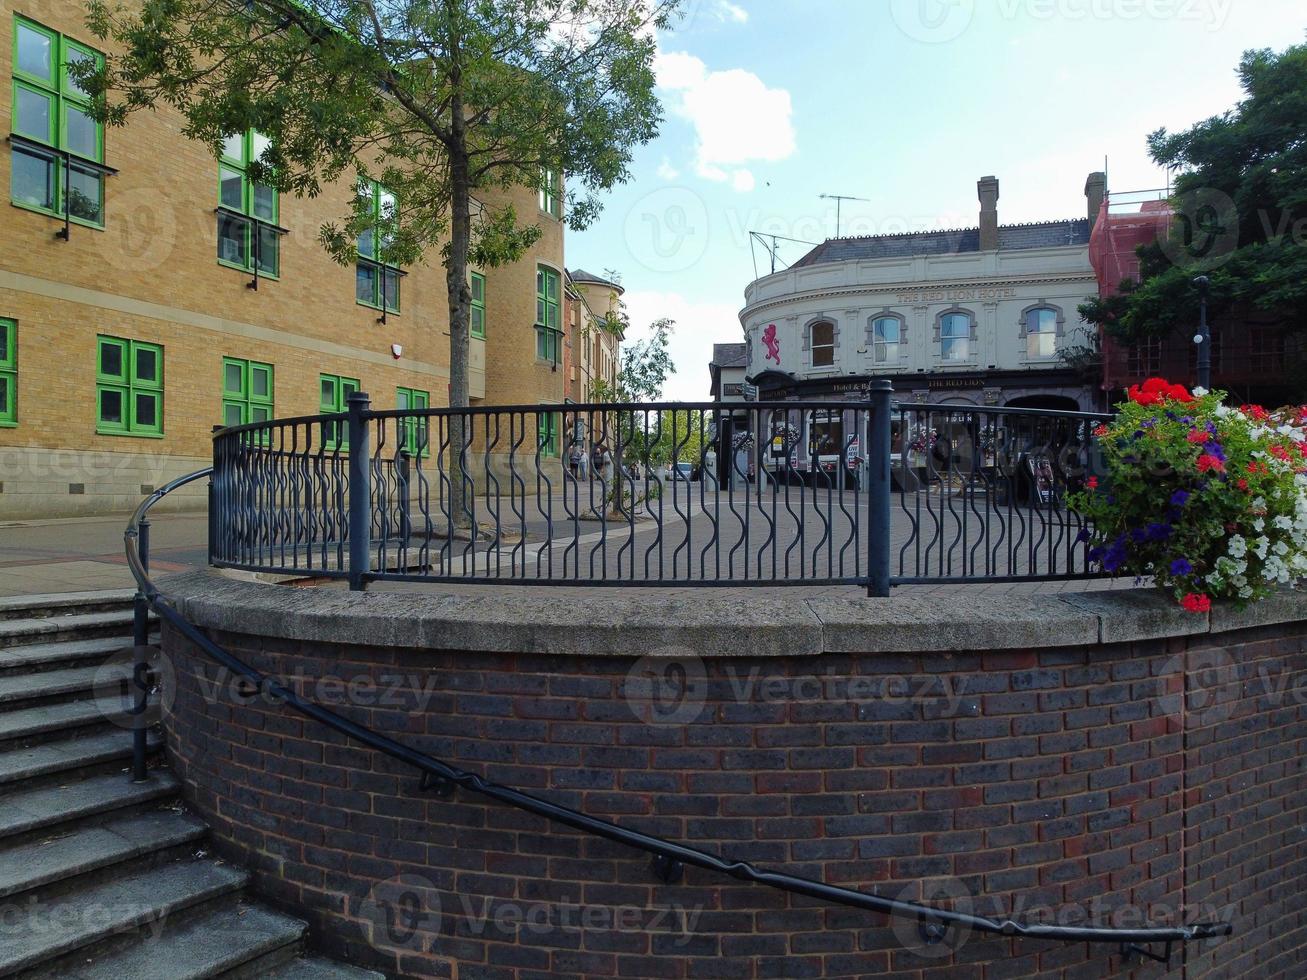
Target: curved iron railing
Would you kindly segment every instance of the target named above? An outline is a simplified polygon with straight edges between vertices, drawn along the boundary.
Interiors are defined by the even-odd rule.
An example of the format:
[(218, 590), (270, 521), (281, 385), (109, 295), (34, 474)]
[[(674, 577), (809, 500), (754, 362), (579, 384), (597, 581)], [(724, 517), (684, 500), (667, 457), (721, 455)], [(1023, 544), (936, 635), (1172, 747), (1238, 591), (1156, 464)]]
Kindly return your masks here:
[(1024, 409), (894, 404), (887, 383), (846, 401), (810, 402), (608, 404), (373, 410), (366, 394), (353, 394), (344, 413), (260, 422), (219, 430), (214, 435), (213, 565), (249, 570), (350, 580), (354, 589), (385, 580), (627, 586), (857, 585), (883, 596), (893, 584), (1071, 579), (1094, 577), (1084, 523), (1066, 503), (1095, 467), (1094, 428), (1105, 416)]
[[(148, 694), (148, 668), (144, 662), (145, 613), (150, 609), (213, 660), (302, 715), (418, 771), (422, 790), (457, 787), (593, 835), (644, 851), (653, 857), (653, 872), (664, 881), (673, 882), (688, 865), (795, 894), (854, 908), (917, 921), (926, 942), (943, 942), (950, 927), (1003, 936), (1071, 942), (1118, 944), (1125, 955), (1136, 954), (1167, 963), (1176, 944), (1229, 936), (1234, 931), (1230, 923), (1196, 923), (1186, 926), (1124, 928), (1026, 923), (1010, 918), (993, 918), (891, 898), (754, 866), (748, 862), (720, 857), (697, 848), (640, 832), (489, 780), (374, 731), (338, 713), (304, 699), (294, 691), (230, 654), (182, 616), (149, 578), (147, 513), (156, 502), (180, 487), (214, 474), (208, 467), (175, 480), (150, 494), (135, 511), (124, 533), (126, 561), (138, 585), (138, 665), (135, 674), (137, 697), (136, 712), (143, 723)], [(145, 726), (136, 726), (139, 769), (133, 769), (136, 779), (145, 779)], [(1164, 952), (1155, 953), (1146, 947), (1159, 943)]]

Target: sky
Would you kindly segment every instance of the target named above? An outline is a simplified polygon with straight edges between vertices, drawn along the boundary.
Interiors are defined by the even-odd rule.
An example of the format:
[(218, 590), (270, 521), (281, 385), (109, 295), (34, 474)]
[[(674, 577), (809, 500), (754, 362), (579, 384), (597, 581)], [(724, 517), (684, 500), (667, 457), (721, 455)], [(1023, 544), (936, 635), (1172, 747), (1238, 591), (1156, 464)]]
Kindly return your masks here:
[[(663, 394), (671, 400), (707, 400), (712, 344), (742, 340), (738, 316), (747, 284), (768, 271), (766, 250), (751, 244), (751, 231), (817, 243), (835, 235), (835, 206), (822, 193), (867, 199), (842, 205), (845, 236), (973, 226), (977, 223), (976, 180), (991, 173), (1001, 180), (1001, 224), (1083, 217), (1085, 176), (1106, 166), (1113, 193), (1163, 187), (1167, 177), (1147, 156), (1146, 135), (1160, 128), (1178, 130), (1234, 107), (1241, 96), (1236, 70), (1242, 52), (1255, 48), (1281, 49), (1307, 40), (1307, 7), (1302, 0), (686, 0), (676, 28), (659, 34), (656, 73), (665, 118), (658, 139), (635, 151), (631, 180), (607, 195), (601, 219), (567, 238), (568, 267), (618, 274), (624, 286), (633, 342), (660, 316), (677, 321), (671, 351), (677, 370)], [(792, 263), (810, 247), (792, 243), (779, 256)]]

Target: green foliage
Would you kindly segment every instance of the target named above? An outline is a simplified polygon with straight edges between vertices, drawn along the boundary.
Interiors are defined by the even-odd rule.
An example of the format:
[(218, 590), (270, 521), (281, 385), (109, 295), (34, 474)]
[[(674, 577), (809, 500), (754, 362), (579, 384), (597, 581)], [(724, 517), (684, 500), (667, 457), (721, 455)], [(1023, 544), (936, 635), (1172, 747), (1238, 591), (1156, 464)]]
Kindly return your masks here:
[(1212, 598), (1230, 598), (1241, 604), (1262, 598), (1279, 586), (1307, 576), (1307, 409), (1285, 409), (1271, 414), (1257, 406), (1229, 407), (1222, 392), (1190, 398), (1184, 389), (1153, 380), (1133, 391), (1113, 422), (1095, 431), (1096, 447), (1105, 462), (1108, 480), (1069, 497), (1070, 507), (1087, 518), (1092, 528), (1090, 557), (1110, 573), (1149, 576), (1192, 611), (1203, 612)]
[(1212, 117), (1179, 134), (1160, 129), (1149, 137), (1150, 154), (1159, 165), (1180, 170), (1172, 203), (1177, 218), (1168, 241), (1140, 248), (1141, 281), (1123, 284), (1121, 297), (1089, 302), (1081, 314), (1126, 342), (1167, 334), (1197, 321), (1199, 299), (1192, 280), (1200, 273), (1211, 278), (1210, 311), (1215, 319), (1257, 312), (1271, 314), (1291, 329), (1307, 329), (1307, 44), (1277, 54), (1269, 50), (1249, 51), (1243, 58), (1238, 71), (1246, 97), (1234, 110)]
[(676, 369), (669, 350), (671, 335), (675, 327), (675, 321), (662, 317), (650, 325), (650, 335), (643, 340), (625, 345), (621, 351), (621, 365), (617, 377), (616, 400), (626, 402), (655, 402), (661, 399), (667, 379)]

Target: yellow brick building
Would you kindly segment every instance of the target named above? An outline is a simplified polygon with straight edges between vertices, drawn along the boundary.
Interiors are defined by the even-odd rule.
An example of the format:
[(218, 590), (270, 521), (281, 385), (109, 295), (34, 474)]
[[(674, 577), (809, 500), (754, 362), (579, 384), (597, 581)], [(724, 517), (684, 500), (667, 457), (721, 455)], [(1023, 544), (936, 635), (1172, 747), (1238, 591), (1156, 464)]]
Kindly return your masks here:
[[(96, 55), (80, 4), (63, 0), (23, 0), (0, 17), (0, 72), (12, 136), (0, 159), (0, 182), (11, 196), (0, 229), (0, 520), (125, 511), (148, 489), (206, 464), (214, 424), (317, 413), (355, 388), (369, 393), (376, 408), (448, 404), (449, 327), (445, 274), (436, 248), (422, 265), (397, 271), (363, 261), (357, 269), (336, 264), (317, 242), (320, 226), (346, 217), (355, 186), (345, 182), (312, 199), (278, 196), (243, 179), (242, 168), (258, 151), (257, 133), (234, 137), (218, 161), (207, 147), (182, 136), (183, 117), (168, 109), (136, 113), (126, 127), (101, 130), (82, 113), (79, 94), (62, 67), (69, 61)], [(508, 195), (521, 216), (535, 216), (544, 234), (519, 263), (475, 274), (471, 390), (475, 404), (557, 404), (565, 394), (560, 352), (565, 271), (561, 200), (525, 187)], [(559, 313), (551, 323), (550, 289)]]

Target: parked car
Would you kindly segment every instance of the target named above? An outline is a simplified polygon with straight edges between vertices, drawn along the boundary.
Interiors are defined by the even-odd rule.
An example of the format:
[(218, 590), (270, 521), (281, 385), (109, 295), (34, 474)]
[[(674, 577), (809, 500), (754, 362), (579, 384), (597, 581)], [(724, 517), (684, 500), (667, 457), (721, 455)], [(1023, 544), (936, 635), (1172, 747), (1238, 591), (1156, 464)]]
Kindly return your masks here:
[(666, 478), (675, 481), (693, 482), (698, 480), (699, 476), (696, 468), (691, 463), (685, 462), (678, 462), (668, 466), (667, 471)]

